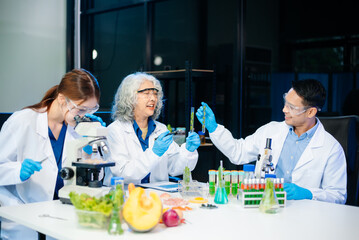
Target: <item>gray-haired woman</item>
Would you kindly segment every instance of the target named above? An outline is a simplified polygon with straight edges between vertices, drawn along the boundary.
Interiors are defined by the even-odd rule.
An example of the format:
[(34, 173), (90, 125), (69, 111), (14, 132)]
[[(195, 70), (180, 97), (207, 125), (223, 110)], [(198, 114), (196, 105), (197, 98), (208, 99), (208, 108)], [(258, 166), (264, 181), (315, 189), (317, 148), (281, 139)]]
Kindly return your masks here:
[(145, 73), (138, 72), (125, 77), (119, 87), (115, 96), (112, 112), (112, 117), (114, 121), (109, 127), (108, 143), (111, 151), (110, 160), (115, 162), (116, 166), (107, 169), (106, 174), (105, 183), (108, 184), (112, 176), (117, 176), (124, 177), (126, 183), (132, 183), (136, 184), (141, 183), (163, 181), (168, 181), (169, 175), (174, 176), (181, 175), (186, 165), (193, 171), (198, 159), (198, 154), (196, 150), (200, 144), (200, 139), (197, 133), (190, 133), (186, 140), (186, 143), (181, 146), (174, 142), (172, 135), (168, 135), (168, 131), (165, 125), (155, 120), (161, 113), (163, 93), (160, 82), (153, 76)]

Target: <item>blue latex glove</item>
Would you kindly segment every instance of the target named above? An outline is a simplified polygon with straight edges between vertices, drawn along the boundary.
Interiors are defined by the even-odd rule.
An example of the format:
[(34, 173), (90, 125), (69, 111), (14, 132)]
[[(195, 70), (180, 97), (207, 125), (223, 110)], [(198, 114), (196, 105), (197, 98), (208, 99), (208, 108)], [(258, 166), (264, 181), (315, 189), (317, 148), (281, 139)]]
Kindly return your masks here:
[(85, 116), (95, 121), (96, 121), (100, 122), (102, 126), (106, 127), (106, 123), (104, 122), (103, 121), (101, 118), (95, 115), (86, 113)]
[(216, 122), (214, 113), (213, 112), (209, 106), (206, 103), (202, 102), (202, 106), (197, 110), (196, 115), (200, 123), (203, 124), (203, 106), (206, 106), (205, 113), (205, 126), (209, 132), (210, 133), (214, 132), (218, 126)]
[(297, 185), (293, 183), (284, 183), (284, 189), (287, 193), (287, 199), (290, 200), (297, 200), (308, 199), (312, 199), (313, 197), (313, 196), (310, 190), (300, 187)]
[(200, 145), (200, 138), (198, 134), (194, 132), (189, 132), (189, 134), (187, 138), (186, 139), (186, 149), (191, 152), (195, 151)]
[(168, 131), (167, 131), (163, 133), (155, 140), (154, 145), (152, 149), (153, 152), (160, 157), (167, 151), (170, 145), (173, 141), (173, 136), (171, 135), (166, 135), (170, 132)]
[(27, 180), (30, 176), (34, 174), (35, 171), (39, 171), (43, 168), (42, 167), (40, 162), (37, 162), (31, 159), (25, 159), (22, 164), (20, 172), (20, 177), (21, 181), (23, 181)]

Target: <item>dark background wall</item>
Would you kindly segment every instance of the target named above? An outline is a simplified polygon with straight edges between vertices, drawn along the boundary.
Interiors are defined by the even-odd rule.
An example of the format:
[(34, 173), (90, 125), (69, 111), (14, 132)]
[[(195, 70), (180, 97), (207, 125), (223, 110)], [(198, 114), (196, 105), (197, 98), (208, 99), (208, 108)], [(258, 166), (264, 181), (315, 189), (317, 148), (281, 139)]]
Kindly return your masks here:
[[(82, 67), (89, 69), (98, 77), (102, 88), (101, 111), (109, 111), (116, 89), (125, 76), (136, 71), (156, 71), (185, 69), (185, 61), (190, 61), (194, 69), (215, 69), (215, 109), (217, 121), (230, 129), (235, 137), (244, 137), (252, 133), (260, 126), (272, 120), (283, 120), (282, 108), (283, 104), (282, 94), (291, 87), (291, 81), (306, 78), (315, 78), (323, 83), (328, 93), (328, 100), (321, 115), (337, 115), (350, 114), (343, 111), (344, 100), (351, 90), (358, 88), (359, 56), (358, 52), (359, 40), (358, 16), (359, 5), (358, 1), (328, 1), (234, 0), (219, 1), (215, 0), (167, 0), (155, 1), (133, 0), (124, 1), (114, 0), (103, 1), (97, 0), (82, 1), (81, 33), (82, 43)], [(174, 125), (173, 111), (177, 112), (177, 127), (183, 126), (186, 118), (185, 109), (174, 107), (185, 103), (184, 90), (184, 81), (164, 82), (167, 105), (164, 112), (168, 115), (164, 123)], [(199, 180), (205, 177), (209, 168), (217, 168), (220, 159), (224, 159), (227, 169), (240, 169), (242, 166), (234, 166), (220, 153), (214, 148), (202, 148), (200, 162), (196, 169)], [(193, 95), (210, 101), (212, 85), (212, 78), (193, 85)], [(71, 40), (67, 42), (70, 54), (68, 54), (68, 69), (72, 68)], [(73, 21), (73, 10), (69, 7), (68, 22)], [(156, 66), (153, 60), (157, 57), (162, 57), (162, 63)], [(97, 50), (97, 58), (93, 59), (93, 49)], [(201, 98), (193, 104), (196, 109)]]

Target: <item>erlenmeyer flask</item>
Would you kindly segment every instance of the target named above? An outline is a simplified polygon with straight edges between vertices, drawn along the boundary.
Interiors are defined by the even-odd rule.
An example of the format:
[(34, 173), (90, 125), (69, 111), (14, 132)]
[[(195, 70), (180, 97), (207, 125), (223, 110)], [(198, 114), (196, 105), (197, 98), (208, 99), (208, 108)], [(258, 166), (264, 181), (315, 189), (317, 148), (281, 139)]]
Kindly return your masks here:
[(218, 170), (218, 174), (217, 176), (218, 178), (217, 185), (218, 183), (215, 195), (214, 202), (218, 204), (226, 204), (228, 203), (228, 199), (224, 184), (223, 175), (223, 168), (222, 161), (220, 161), (220, 166)]
[(264, 213), (275, 213), (279, 210), (279, 206), (278, 201), (276, 196), (275, 191), (273, 180), (275, 177), (275, 175), (271, 174), (266, 174), (266, 184), (262, 199), (261, 200), (259, 208), (260, 211)]

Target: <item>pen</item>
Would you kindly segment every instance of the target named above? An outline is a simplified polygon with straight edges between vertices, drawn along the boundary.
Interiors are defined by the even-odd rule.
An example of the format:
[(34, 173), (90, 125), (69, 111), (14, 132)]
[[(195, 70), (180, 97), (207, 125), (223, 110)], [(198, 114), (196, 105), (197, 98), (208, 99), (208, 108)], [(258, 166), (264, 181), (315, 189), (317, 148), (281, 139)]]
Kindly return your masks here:
[(38, 161), (37, 162), (41, 163), (45, 161), (45, 160), (49, 158), (47, 157), (43, 158), (42, 160)]

